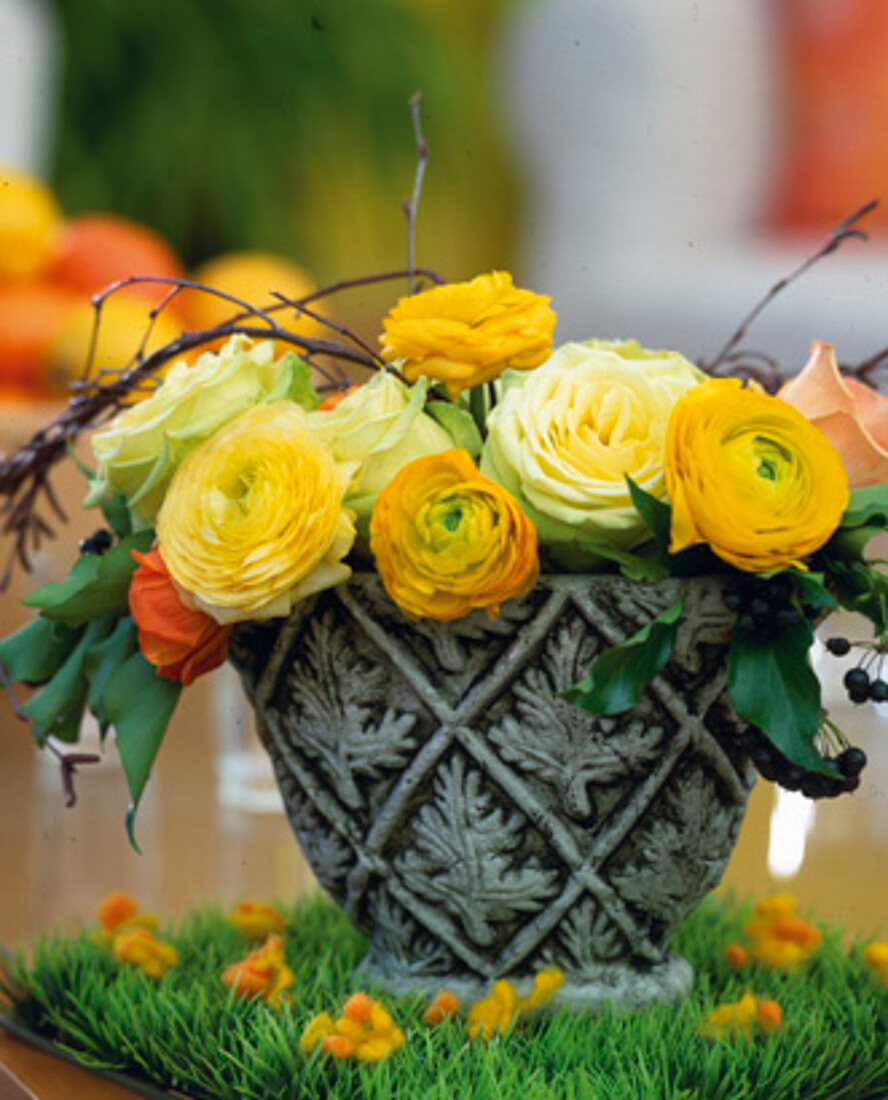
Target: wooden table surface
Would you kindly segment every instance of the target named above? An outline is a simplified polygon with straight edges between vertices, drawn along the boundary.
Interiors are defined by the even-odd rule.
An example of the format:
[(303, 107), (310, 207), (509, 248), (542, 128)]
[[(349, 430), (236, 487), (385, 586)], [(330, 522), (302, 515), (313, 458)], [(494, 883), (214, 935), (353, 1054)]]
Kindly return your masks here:
[[(259, 814), (233, 809), (220, 802), (214, 765), (217, 755), (220, 682), (211, 675), (184, 694), (144, 799), (136, 826), (143, 855), (134, 854), (125, 836), (126, 786), (111, 747), (104, 764), (84, 769), (78, 777), (79, 804), (67, 811), (62, 803), (57, 769), (33, 750), (27, 730), (16, 722), (5, 698), (0, 705), (0, 945), (22, 946), (38, 934), (81, 927), (93, 919), (96, 903), (112, 889), (133, 893), (145, 908), (175, 919), (200, 902), (244, 898), (288, 900), (315, 885), (282, 812)], [(861, 788), (854, 796), (813, 804), (797, 796), (779, 795), (771, 784), (760, 781), (754, 790), (739, 841), (721, 888), (758, 896), (778, 890), (796, 893), (802, 906), (862, 934), (888, 936), (888, 877), (884, 872), (888, 843), (888, 718), (871, 707), (854, 708), (843, 701), (838, 682), (844, 663), (822, 653), (817, 659), (832, 685), (825, 698), (833, 717), (871, 757)], [(0, 1059), (40, 1100), (121, 1099), (129, 1093), (43, 1055), (0, 1032)], [(63, 543), (51, 548), (40, 566), (41, 579), (59, 573), (70, 561), (75, 534), (90, 532), (96, 518), (79, 515)], [(0, 635), (23, 619), (17, 602), (30, 582), (20, 579), (14, 589), (0, 598)], [(73, 480), (63, 497), (73, 510), (84, 485)]]

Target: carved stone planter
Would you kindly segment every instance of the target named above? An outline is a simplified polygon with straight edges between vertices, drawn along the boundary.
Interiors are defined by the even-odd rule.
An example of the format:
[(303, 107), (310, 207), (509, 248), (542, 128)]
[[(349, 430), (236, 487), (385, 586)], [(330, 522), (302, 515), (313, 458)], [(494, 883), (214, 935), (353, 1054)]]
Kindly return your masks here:
[(669, 953), (669, 935), (677, 923), (720, 879), (740, 827), (754, 773), (736, 743), (740, 724), (726, 700), (724, 654), (731, 621), (716, 580), (691, 580), (673, 658), (631, 714), (598, 719), (560, 700), (557, 695), (581, 677), (598, 651), (631, 635), (677, 598), (677, 581), (646, 587), (613, 576), (544, 576), (528, 598), (506, 602), (495, 621), (479, 612), (453, 624), (408, 621), (391, 602), (376, 575), (361, 576), (298, 607), (288, 620), (238, 628), (230, 652), (254, 705), (293, 828), (320, 882), (372, 940), (360, 979), (397, 991), (450, 989), (469, 998), (483, 992), (496, 977), (523, 978), (554, 964), (566, 973), (560, 1002), (590, 1008), (609, 1000), (631, 1006), (684, 993), (693, 981), (690, 965)]

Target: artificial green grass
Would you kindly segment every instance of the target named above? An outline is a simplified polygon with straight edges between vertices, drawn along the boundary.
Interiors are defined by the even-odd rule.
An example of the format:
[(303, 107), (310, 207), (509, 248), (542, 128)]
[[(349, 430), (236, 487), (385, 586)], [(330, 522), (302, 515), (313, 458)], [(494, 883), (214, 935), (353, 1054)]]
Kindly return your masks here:
[[(294, 1005), (275, 1013), (260, 1002), (237, 1001), (218, 981), (222, 967), (246, 954), (245, 942), (214, 908), (195, 912), (164, 935), (180, 949), (180, 965), (157, 984), (130, 968), (119, 967), (88, 931), (69, 939), (41, 939), (7, 966), (15, 1019), (92, 1068), (124, 1072), (182, 1092), (197, 1100), (229, 1098), (256, 1100), (315, 1098), (556, 1100), (733, 1100), (739, 1098), (834, 1100), (888, 1096), (888, 995), (864, 964), (859, 943), (846, 950), (836, 929), (824, 929), (824, 944), (805, 968), (791, 975), (750, 967), (734, 973), (721, 958), (725, 944), (740, 938), (746, 909), (709, 900), (678, 929), (674, 945), (696, 968), (695, 988), (683, 1003), (626, 1014), (540, 1016), (485, 1045), (468, 1041), (463, 1017), (431, 1028), (421, 1022), (424, 1000), (381, 998), (405, 1032), (404, 1046), (385, 1062), (361, 1065), (335, 1061), (320, 1052), (308, 1057), (299, 1051), (300, 1032), (312, 1016), (326, 1009), (335, 1017), (354, 986), (350, 977), (367, 944), (331, 903), (317, 896), (287, 912), (286, 956), (296, 975)], [(700, 1018), (720, 1002), (737, 1000), (746, 988), (780, 1002), (785, 1023), (778, 1033), (749, 1040), (706, 1040), (699, 1035)]]

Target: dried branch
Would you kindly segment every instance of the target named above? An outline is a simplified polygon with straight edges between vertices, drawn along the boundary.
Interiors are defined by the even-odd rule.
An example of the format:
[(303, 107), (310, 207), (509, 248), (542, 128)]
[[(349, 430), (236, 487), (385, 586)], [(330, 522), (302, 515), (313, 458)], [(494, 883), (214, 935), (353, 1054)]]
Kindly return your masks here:
[(699, 365), (709, 373), (718, 373), (718, 369), (735, 350), (745, 337), (749, 328), (766, 307), (785, 289), (819, 261), (839, 249), (842, 244), (851, 239), (868, 240), (868, 235), (855, 224), (878, 206), (878, 200), (872, 200), (850, 214), (838, 224), (824, 245), (787, 276), (775, 283), (764, 296), (743, 319), (739, 326), (714, 358), (710, 362), (700, 361)]
[[(418, 273), (440, 284), (442, 278), (429, 269), (404, 269), (340, 281), (296, 299), (281, 299), (262, 310), (235, 296), (189, 280), (149, 276), (133, 276), (110, 285), (93, 299), (96, 310), (96, 322), (84, 374), (71, 388), (72, 395), (67, 406), (57, 417), (38, 431), (18, 452), (0, 462), (0, 515), (5, 516), (1, 530), (13, 540), (0, 580), (0, 591), (8, 585), (16, 560), (30, 570), (29, 554), (39, 548), (41, 538), (54, 536), (54, 531), (38, 513), (43, 500), (59, 518), (66, 518), (50, 487), (49, 474), (81, 433), (107, 422), (124, 406), (128, 398), (156, 384), (156, 371), (193, 349), (238, 334), (258, 339), (274, 339), (294, 346), (336, 390), (343, 387), (345, 376), (338, 364), (345, 362), (374, 371), (380, 370), (381, 358), (352, 332), (307, 308), (309, 304), (345, 290), (414, 276)], [(169, 285), (169, 293), (149, 312), (149, 325), (183, 288), (218, 296), (239, 308), (239, 312), (218, 325), (205, 330), (186, 333), (145, 355), (149, 332), (145, 334), (131, 364), (122, 371), (100, 370), (92, 376), (102, 306), (110, 296), (126, 287), (146, 283)], [(351, 341), (351, 345), (336, 340), (305, 336), (287, 330), (272, 315), (289, 308), (311, 315)], [(316, 360), (318, 356), (337, 365), (338, 374)]]
[(55, 755), (59, 764), (61, 781), (66, 807), (71, 808), (76, 804), (76, 794), (74, 786), (74, 779), (78, 766), (101, 762), (101, 757), (97, 754), (80, 752), (62, 753), (50, 739), (45, 739), (25, 712), (13, 690), (7, 670), (0, 662), (0, 683), (6, 692), (17, 718), (28, 725), (36, 742), (39, 746)]
[(408, 100), (411, 114), (418, 157), (411, 200), (403, 200), (402, 205), (407, 221), (408, 291), (412, 296), (417, 290), (414, 274), (415, 266), (415, 230), (417, 214), (428, 157), (428, 146), (422, 131), (420, 111), (421, 93), (417, 92)]

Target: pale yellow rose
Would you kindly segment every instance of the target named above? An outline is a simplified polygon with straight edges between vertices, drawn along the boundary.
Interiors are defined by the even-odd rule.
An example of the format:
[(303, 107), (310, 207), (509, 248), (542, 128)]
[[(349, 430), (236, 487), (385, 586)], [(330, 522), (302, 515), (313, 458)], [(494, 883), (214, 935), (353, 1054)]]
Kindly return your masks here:
[(185, 602), (205, 612), (222, 624), (286, 616), (295, 603), (321, 590), (339, 584), (351, 574), (344, 560), (354, 539), (353, 515), (341, 505), (352, 470), (350, 466), (339, 466), (311, 434), (307, 413), (290, 401), (249, 408), (193, 450), (183, 460), (171, 482), (158, 517), (157, 534), (164, 561)]
[(186, 454), (245, 409), (260, 403), (282, 399), (310, 402), (309, 366), (290, 352), (275, 361), (273, 341), (254, 343), (242, 336), (232, 337), (219, 352), (204, 353), (192, 367), (184, 362), (175, 363), (158, 389), (148, 398), (118, 414), (108, 427), (92, 436), (92, 445), (98, 467), (85, 504), (91, 507), (117, 492), (124, 494), (137, 521), (152, 526), (174, 472)]
[(507, 488), (536, 523), (541, 544), (568, 567), (587, 568), (596, 565), (593, 543), (617, 550), (631, 549), (651, 537), (632, 502), (626, 476), (656, 498), (666, 500), (663, 461), (667, 422), (676, 401), (706, 376), (677, 352), (650, 352), (633, 342), (619, 343), (593, 342), (565, 344), (533, 372), (505, 375), (502, 399), (489, 416), (488, 435), (481, 466), (482, 472)]
[(454, 446), (453, 436), (424, 410), (428, 382), (424, 380), (409, 388), (388, 371), (382, 371), (365, 384), (357, 388), (331, 409), (311, 412), (309, 419), (313, 433), (338, 462), (354, 463), (356, 468), (346, 494), (346, 503), (360, 517), (369, 517), (378, 494), (406, 464), (414, 459), (448, 450)]

